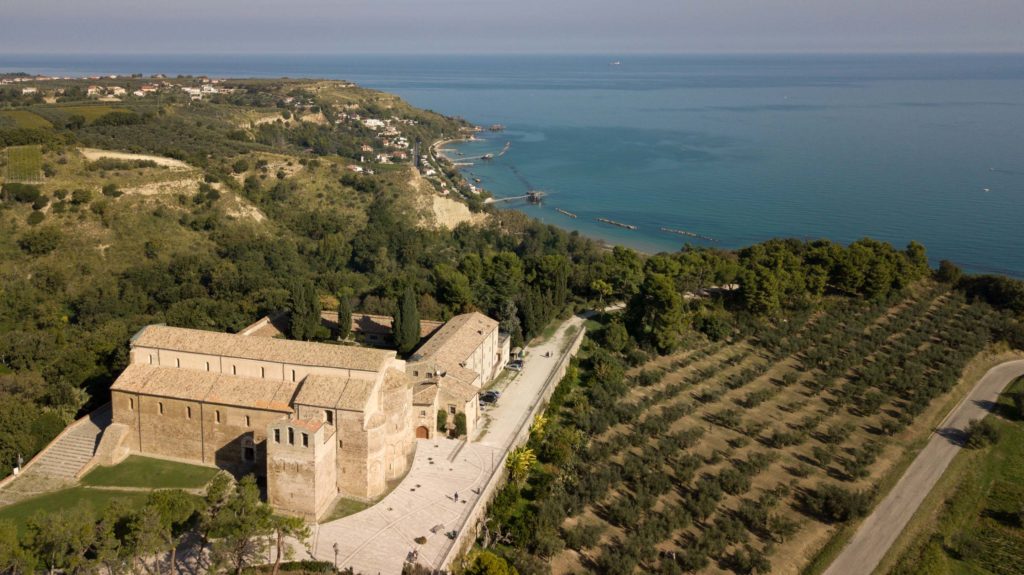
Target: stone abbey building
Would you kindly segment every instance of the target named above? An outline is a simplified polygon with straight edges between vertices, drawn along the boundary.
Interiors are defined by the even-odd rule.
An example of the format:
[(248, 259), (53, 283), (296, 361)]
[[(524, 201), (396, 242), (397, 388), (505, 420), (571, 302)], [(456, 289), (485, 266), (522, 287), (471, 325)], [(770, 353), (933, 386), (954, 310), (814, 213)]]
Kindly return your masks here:
[(134, 453), (154, 457), (216, 466), (238, 475), (252, 473), (266, 479), (268, 502), (280, 511), (313, 519), (321, 517), (338, 495), (369, 500), (385, 492), (389, 481), (400, 478), (408, 470), (418, 439), (435, 438), (438, 410), (465, 414), (470, 437), (478, 419), (478, 390), (503, 368), (509, 357), (509, 339), (499, 332), (497, 322), (478, 313), (457, 316), (435, 331), (407, 363), (390, 350), (298, 341), (152, 325), (144, 328), (131, 339), (130, 364), (112, 386), (113, 424), (106, 430), (97, 454), (102, 464), (113, 464)]

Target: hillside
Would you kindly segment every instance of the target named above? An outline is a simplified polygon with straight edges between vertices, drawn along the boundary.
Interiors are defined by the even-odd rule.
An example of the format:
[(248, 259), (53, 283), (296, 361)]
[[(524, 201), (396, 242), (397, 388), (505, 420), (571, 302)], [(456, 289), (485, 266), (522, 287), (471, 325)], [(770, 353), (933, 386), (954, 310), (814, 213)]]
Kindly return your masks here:
[(489, 534), (482, 540), (522, 573), (799, 572), (830, 537), (863, 513), (969, 372), (999, 352), (1024, 348), (1024, 283), (993, 276), (968, 277), (947, 261), (930, 270), (925, 247), (913, 242), (902, 249), (867, 238), (845, 246), (824, 240), (772, 240), (736, 251), (686, 247), (677, 252), (649, 255), (608, 247), (509, 211), (489, 211), (450, 165), (414, 166), (414, 145), (468, 134), (466, 123), (410, 107), (398, 98), (336, 81), (124, 78), (81, 81), (51, 80), (35, 95), (0, 89), (0, 174), (0, 470), (36, 452), (76, 416), (106, 402), (110, 384), (125, 366), (129, 337), (152, 323), (234, 332), (267, 313), (291, 311), (288, 337), (338, 343), (319, 321), (322, 305), (394, 315), (440, 320), (474, 309), (495, 317), (516, 346), (544, 332), (553, 319), (622, 302), (623, 312), (599, 316), (578, 362), (556, 391), (546, 416), (533, 427), (527, 456), (507, 462), (514, 477), (493, 502)]
[[(400, 286), (410, 281), (423, 294), (423, 315), (440, 319), (470, 305), (464, 298), (448, 300), (432, 285), (435, 260), (457, 265), (465, 249), (448, 231), (464, 221), (482, 225), (490, 215), (471, 211), (459, 194), (440, 195), (441, 183), (458, 190), (458, 180), (422, 177), (412, 163), (413, 144), (464, 134), (466, 123), (410, 107), (399, 98), (340, 82), (274, 81), (223, 81), (187, 78), (49, 82), (38, 99), (0, 88), (0, 141), (9, 144), (0, 155), (0, 333), (0, 461), (5, 475), (19, 453), (28, 458), (78, 413), (105, 401), (106, 389), (124, 364), (127, 339), (144, 324), (157, 322), (234, 331), (267, 312), (290, 308), (297, 286), (309, 284), (327, 302), (343, 294), (365, 310), (391, 314)], [(87, 93), (113, 94), (119, 85), (126, 93), (116, 103)], [(483, 227), (460, 240), (482, 242)], [(511, 213), (503, 218), (535, 228)], [(132, 88), (154, 91), (131, 97)], [(497, 303), (476, 304), (494, 310)], [(484, 253), (482, 263), (497, 254)]]

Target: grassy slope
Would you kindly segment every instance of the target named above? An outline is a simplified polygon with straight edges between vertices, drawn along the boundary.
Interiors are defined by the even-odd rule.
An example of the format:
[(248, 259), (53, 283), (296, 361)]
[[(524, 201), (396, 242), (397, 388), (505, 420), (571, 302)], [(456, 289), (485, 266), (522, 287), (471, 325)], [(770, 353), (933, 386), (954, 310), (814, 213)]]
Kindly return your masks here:
[[(964, 450), (959, 453), (935, 490), (915, 515), (904, 535), (894, 548), (903, 550), (900, 556), (887, 556), (876, 573), (1024, 573), (1024, 526), (1018, 524), (1009, 516), (1024, 506), (1024, 421), (990, 416), (1001, 432), (1001, 439), (997, 444), (984, 450)], [(1011, 385), (1000, 400), (1001, 412), (1009, 414), (1012, 403), (1008, 393), (1024, 392), (1024, 377)], [(976, 550), (967, 557), (960, 557), (957, 549), (964, 539), (975, 540)]]
[(48, 120), (30, 111), (24, 110), (6, 110), (0, 112), (0, 117), (6, 118), (13, 122), (16, 127), (21, 128), (50, 128), (52, 125)]
[(120, 464), (110, 467), (98, 467), (80, 480), (82, 484), (88, 486), (146, 488), (154, 489), (171, 488), (191, 489), (204, 487), (219, 470), (213, 468), (155, 459), (133, 455)]
[(0, 521), (10, 521), (18, 527), (20, 534), (24, 534), (25, 527), (28, 520), (37, 513), (50, 513), (63, 511), (79, 505), (86, 505), (97, 518), (112, 501), (119, 501), (131, 508), (138, 508), (143, 505), (148, 495), (144, 492), (131, 491), (101, 490), (75, 487), (62, 490), (19, 502), (6, 507), (0, 508)]

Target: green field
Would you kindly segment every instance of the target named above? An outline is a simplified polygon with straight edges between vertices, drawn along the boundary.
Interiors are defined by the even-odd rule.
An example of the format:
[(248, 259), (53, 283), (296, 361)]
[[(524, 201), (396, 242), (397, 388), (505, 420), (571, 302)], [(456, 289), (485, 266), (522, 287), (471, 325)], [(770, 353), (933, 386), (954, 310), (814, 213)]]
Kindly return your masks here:
[(0, 112), (0, 120), (7, 120), (18, 128), (49, 128), (53, 126), (48, 120), (32, 112), (25, 110), (6, 110)]
[(13, 146), (6, 149), (6, 161), (5, 180), (13, 182), (34, 182), (42, 180), (42, 153), (41, 146), (34, 145), (26, 146)]
[(110, 467), (98, 467), (82, 478), (81, 483), (87, 486), (145, 488), (158, 489), (170, 488), (191, 489), (202, 488), (218, 473), (217, 469), (132, 455), (120, 464)]
[(86, 124), (90, 124), (97, 119), (112, 112), (128, 112), (128, 109), (103, 105), (83, 105), (81, 106), (61, 106), (54, 109), (58, 111), (66, 117), (77, 115), (85, 117)]
[(918, 534), (890, 573), (899, 575), (925, 573), (975, 574), (979, 573), (1024, 574), (1024, 421), (1014, 414), (1012, 394), (1024, 392), (1024, 377), (1013, 383), (1001, 398), (996, 413), (1006, 417), (988, 416), (1000, 429), (1000, 441), (983, 451), (965, 450), (957, 455), (958, 462), (968, 464), (954, 466), (960, 473), (947, 499), (941, 502), (941, 510), (930, 528)]
[(23, 531), (28, 520), (38, 512), (47, 513), (60, 512), (81, 505), (86, 505), (97, 519), (103, 511), (112, 501), (117, 500), (132, 508), (142, 507), (148, 496), (148, 492), (137, 492), (91, 489), (75, 487), (24, 500), (6, 507), (0, 508), (0, 521), (10, 521), (18, 527), (19, 533)]

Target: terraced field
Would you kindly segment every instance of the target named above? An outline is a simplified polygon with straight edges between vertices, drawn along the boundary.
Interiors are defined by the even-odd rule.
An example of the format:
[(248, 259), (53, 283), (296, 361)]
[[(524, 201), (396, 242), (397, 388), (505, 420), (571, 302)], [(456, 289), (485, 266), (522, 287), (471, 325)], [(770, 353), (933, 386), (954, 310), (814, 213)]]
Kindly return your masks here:
[[(543, 514), (549, 498), (563, 498), (570, 514), (558, 527), (567, 549), (538, 538), (541, 553), (550, 548), (554, 573), (589, 571), (605, 573), (661, 572), (797, 573), (834, 532), (834, 526), (863, 514), (872, 504), (873, 488), (916, 439), (931, 430), (915, 423), (933, 400), (955, 386), (965, 364), (985, 346), (995, 313), (937, 285), (926, 284), (888, 305), (842, 300), (803, 320), (774, 325), (733, 344), (707, 344), (627, 370), (622, 397), (609, 401), (596, 378), (571, 391), (600, 415), (591, 415), (580, 427), (593, 438), (579, 459), (581, 467), (574, 475), (562, 475), (565, 494), (549, 495), (543, 478), (531, 486)], [(561, 418), (579, 423), (579, 398), (570, 397), (561, 409)]]

